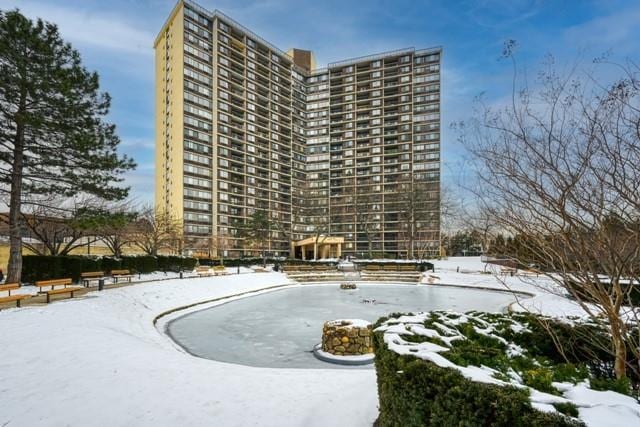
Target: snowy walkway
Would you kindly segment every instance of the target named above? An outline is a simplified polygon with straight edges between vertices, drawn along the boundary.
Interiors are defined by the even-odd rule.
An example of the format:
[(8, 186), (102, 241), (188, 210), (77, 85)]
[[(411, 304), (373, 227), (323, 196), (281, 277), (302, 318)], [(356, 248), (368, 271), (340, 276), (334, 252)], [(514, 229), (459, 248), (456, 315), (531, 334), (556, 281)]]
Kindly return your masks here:
[(196, 358), (177, 350), (175, 345), (153, 327), (153, 320), (158, 314), (176, 307), (223, 296), (286, 283), (286, 276), (276, 273), (258, 273), (224, 277), (165, 281), (91, 293), (82, 298), (57, 302), (50, 305), (0, 311), (0, 426), (69, 425), (142, 426), (197, 425), (243, 426), (251, 425), (270, 426), (370, 425), (377, 416), (377, 395), (374, 371), (263, 369), (227, 364)]

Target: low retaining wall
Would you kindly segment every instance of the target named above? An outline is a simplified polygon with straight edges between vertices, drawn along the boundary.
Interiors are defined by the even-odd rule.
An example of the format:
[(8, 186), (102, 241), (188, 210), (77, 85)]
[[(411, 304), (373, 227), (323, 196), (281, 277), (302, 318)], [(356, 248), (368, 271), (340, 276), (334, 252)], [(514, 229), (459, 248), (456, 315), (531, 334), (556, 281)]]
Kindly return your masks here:
[(323, 329), (322, 342), (322, 351), (336, 355), (361, 355), (373, 353), (372, 340), (372, 326), (368, 321), (353, 319), (344, 319), (325, 322)]

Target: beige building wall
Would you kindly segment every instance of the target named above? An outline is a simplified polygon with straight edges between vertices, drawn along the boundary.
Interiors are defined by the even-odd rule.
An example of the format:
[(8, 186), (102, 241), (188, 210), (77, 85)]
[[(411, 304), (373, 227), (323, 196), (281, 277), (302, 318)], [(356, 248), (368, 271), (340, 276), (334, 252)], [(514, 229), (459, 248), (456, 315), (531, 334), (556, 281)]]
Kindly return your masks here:
[(156, 165), (156, 186), (155, 191), (156, 209), (162, 212), (167, 211), (172, 213), (178, 218), (182, 218), (183, 206), (183, 147), (182, 143), (183, 127), (183, 69), (181, 65), (183, 61), (184, 18), (183, 14), (184, 8), (183, 3), (179, 2), (174, 9), (159, 34), (154, 44), (156, 55), (155, 73), (156, 83), (156, 110), (155, 127), (156, 151), (155, 155)]

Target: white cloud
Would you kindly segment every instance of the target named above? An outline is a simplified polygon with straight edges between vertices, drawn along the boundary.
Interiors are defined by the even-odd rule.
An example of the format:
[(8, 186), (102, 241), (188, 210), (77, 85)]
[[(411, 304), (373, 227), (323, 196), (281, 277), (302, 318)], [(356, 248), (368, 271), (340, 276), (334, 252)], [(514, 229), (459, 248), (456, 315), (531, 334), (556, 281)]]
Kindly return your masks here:
[(126, 149), (130, 152), (130, 149), (153, 150), (155, 147), (155, 141), (152, 139), (135, 137), (131, 137), (123, 136), (120, 143), (119, 147)]
[(154, 170), (155, 171), (154, 162), (139, 164), (135, 171), (129, 172), (127, 173), (123, 184), (131, 187), (130, 194), (130, 198), (137, 202), (143, 203), (144, 204), (153, 202), (154, 198), (155, 178)]
[(640, 34), (638, 24), (640, 21), (640, 7), (625, 10), (621, 10), (613, 14), (598, 17), (578, 25), (573, 26), (567, 29), (564, 34), (565, 39), (570, 43), (585, 48), (600, 49), (604, 52), (610, 49), (616, 54), (623, 55), (627, 55), (638, 52), (638, 45), (637, 41)]
[(139, 26), (129, 22), (121, 15), (70, 8), (43, 3), (27, 1), (14, 4), (24, 14), (32, 19), (39, 18), (57, 24), (63, 37), (75, 45), (100, 48), (119, 53), (152, 56), (153, 52), (152, 46), (154, 38), (154, 34), (139, 29)]

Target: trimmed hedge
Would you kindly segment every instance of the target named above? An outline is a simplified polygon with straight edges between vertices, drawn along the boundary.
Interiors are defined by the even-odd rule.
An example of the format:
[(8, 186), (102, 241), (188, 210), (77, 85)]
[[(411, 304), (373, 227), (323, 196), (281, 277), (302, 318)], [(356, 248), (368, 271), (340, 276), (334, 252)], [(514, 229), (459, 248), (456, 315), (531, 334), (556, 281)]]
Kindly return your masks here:
[(396, 262), (390, 261), (378, 262), (366, 260), (361, 261), (357, 260), (352, 261), (359, 266), (364, 267), (362, 268), (372, 265), (385, 265), (389, 264), (398, 265), (410, 265), (415, 266), (418, 270), (422, 272), (430, 270), (434, 272), (434, 264), (426, 261), (404, 262)]
[(52, 256), (26, 255), (23, 258), (22, 273), (22, 282), (31, 283), (40, 280), (44, 280), (70, 277), (75, 281), (79, 281), (82, 272), (99, 271), (110, 272), (111, 270), (126, 269), (136, 273), (150, 273), (156, 271), (169, 271), (192, 270), (198, 261), (194, 258), (189, 258), (174, 256), (124, 256), (120, 258), (81, 256)]
[(527, 390), (509, 386), (504, 387), (496, 385), (475, 382), (468, 379), (455, 369), (439, 367), (431, 362), (407, 355), (401, 355), (388, 349), (383, 340), (384, 333), (379, 331), (374, 334), (375, 364), (377, 376), (380, 412), (376, 425), (381, 426), (449, 426), (453, 425), (466, 426), (531, 426), (572, 427), (585, 426), (581, 422), (570, 419), (559, 414), (546, 413), (536, 410), (531, 406)]
[[(266, 262), (267, 264), (288, 265), (335, 265), (338, 263), (331, 261), (317, 261), (293, 259), (271, 258), (267, 258)], [(247, 267), (253, 265), (263, 265), (263, 258), (249, 257), (247, 258), (224, 258), (224, 265), (230, 267), (243, 266)], [(199, 264), (204, 265), (213, 266), (220, 265), (220, 259), (199, 259)]]

